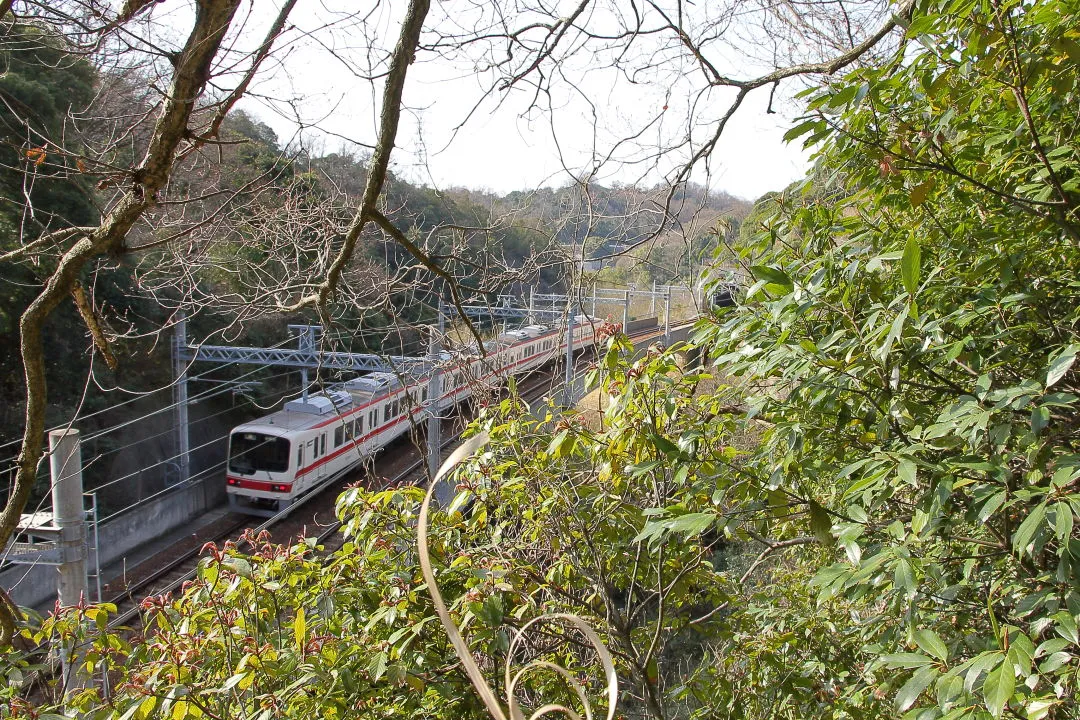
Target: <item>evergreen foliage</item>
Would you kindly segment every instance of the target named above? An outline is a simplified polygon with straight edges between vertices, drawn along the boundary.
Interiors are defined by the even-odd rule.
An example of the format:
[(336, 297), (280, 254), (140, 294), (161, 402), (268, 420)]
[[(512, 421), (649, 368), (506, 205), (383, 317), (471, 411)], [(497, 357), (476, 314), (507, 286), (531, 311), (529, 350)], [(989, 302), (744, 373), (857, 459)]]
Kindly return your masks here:
[[(558, 627), (532, 636), (522, 656), (508, 657), (512, 629), (545, 612), (572, 612), (591, 621), (615, 655), (622, 684), (620, 715), (657, 718), (903, 718), (907, 720), (1066, 719), (1080, 715), (1080, 572), (1079, 495), (1080, 198), (1080, 34), (1071, 2), (926, 1), (914, 13), (904, 50), (888, 61), (859, 68), (807, 93), (808, 115), (788, 134), (817, 148), (814, 174), (801, 186), (763, 200), (743, 228), (742, 260), (752, 280), (734, 308), (718, 310), (700, 323), (695, 341), (708, 355), (705, 371), (687, 370), (659, 347), (635, 359), (622, 338), (612, 338), (593, 374), (608, 403), (595, 424), (551, 410), (536, 417), (511, 398), (480, 418), (491, 442), (457, 472), (458, 498), (431, 522), (436, 577), (492, 686), (499, 686), (502, 662), (542, 659), (561, 665), (599, 696), (601, 679), (593, 652)], [(197, 580), (176, 597), (147, 600), (145, 636), (132, 644), (86, 624), (105, 620), (107, 608), (78, 608), (26, 633), (33, 640), (79, 633), (93, 646), (86, 660), (123, 680), (108, 703), (91, 690), (69, 701), (85, 717), (133, 718), (358, 716), (485, 717), (439, 625), (418, 567), (414, 529), (422, 494), (415, 487), (375, 491), (356, 487), (338, 500), (347, 543), (327, 559), (315, 558), (308, 542), (286, 549), (252, 537), (254, 553), (209, 547)], [(538, 672), (521, 696), (528, 709), (577, 700), (557, 674)], [(8, 656), (7, 677), (15, 679), (28, 661)]]

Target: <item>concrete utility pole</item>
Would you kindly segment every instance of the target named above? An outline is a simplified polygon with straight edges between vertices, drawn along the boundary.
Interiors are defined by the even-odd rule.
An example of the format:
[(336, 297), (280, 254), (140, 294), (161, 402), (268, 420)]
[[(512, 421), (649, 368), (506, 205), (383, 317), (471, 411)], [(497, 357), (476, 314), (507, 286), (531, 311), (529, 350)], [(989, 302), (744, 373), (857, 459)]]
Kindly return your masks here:
[(630, 313), (631, 295), (632, 291), (628, 289), (629, 290), (624, 291), (623, 325), (623, 333), (628, 332), (628, 327), (630, 320)]
[(649, 313), (650, 317), (654, 316), (656, 312), (656, 303), (657, 283), (655, 279), (652, 282), (652, 291), (650, 297), (650, 309)]
[[(74, 606), (86, 599), (88, 594), (87, 565), (87, 533), (83, 497), (82, 464), (79, 431), (74, 429), (50, 431), (49, 435), (53, 512), (53, 524), (58, 528), (60, 559), (58, 583), (58, 596), (61, 606)], [(89, 679), (82, 669), (81, 653), (74, 645), (61, 649), (63, 685), (65, 693), (85, 687)]]
[[(432, 367), (428, 389), (429, 413), (427, 419), (427, 446), (429, 481), (433, 480), (441, 462), (441, 420), (440, 401), (442, 393), (441, 347), (445, 329), (445, 316), (440, 302), (438, 308), (438, 322), (430, 340), (429, 354)], [(444, 484), (436, 488), (436, 500), (445, 507), (453, 499), (453, 489)]]
[[(529, 294), (529, 311), (528, 320), (529, 324), (534, 324), (537, 322), (536, 318), (534, 300), (534, 289), (530, 287)], [(441, 311), (440, 313), (440, 319), (441, 317)]]
[(179, 483), (185, 483), (190, 477), (190, 464), (189, 460), (190, 450), (188, 407), (188, 386), (187, 363), (184, 352), (187, 346), (186, 327), (186, 315), (179, 313), (174, 335), (173, 356), (175, 382), (174, 387), (175, 429), (177, 434), (176, 445), (177, 462), (179, 471)]

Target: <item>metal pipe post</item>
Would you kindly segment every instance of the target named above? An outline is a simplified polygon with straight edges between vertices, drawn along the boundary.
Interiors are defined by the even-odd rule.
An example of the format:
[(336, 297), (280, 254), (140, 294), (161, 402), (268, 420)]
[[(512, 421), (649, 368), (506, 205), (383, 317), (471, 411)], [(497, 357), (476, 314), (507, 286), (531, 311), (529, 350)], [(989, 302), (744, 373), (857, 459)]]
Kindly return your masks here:
[(631, 290), (625, 290), (624, 295), (623, 322), (623, 331), (624, 333), (628, 332), (628, 327), (630, 319)]
[(650, 309), (649, 313), (650, 317), (655, 316), (656, 310), (656, 302), (657, 284), (655, 278), (652, 282), (652, 291), (650, 297)]
[(573, 305), (568, 303), (567, 310), (567, 346), (565, 367), (564, 394), (564, 405), (569, 408), (571, 406), (573, 393), (572, 389), (573, 371), (573, 341), (574, 319)]
[[(536, 324), (537, 320), (536, 317), (534, 299), (534, 289), (530, 287), (529, 296), (529, 318), (528, 320), (529, 324)], [(440, 315), (441, 318), (441, 312)]]
[(177, 320), (174, 338), (173, 354), (175, 383), (174, 388), (174, 401), (177, 439), (176, 450), (179, 472), (179, 483), (186, 483), (190, 475), (190, 445), (188, 403), (188, 381), (186, 351), (187, 347), (186, 326), (186, 316), (181, 312)]
[(665, 345), (670, 347), (671, 341), (671, 286), (667, 285), (667, 290), (665, 306)]
[[(307, 326), (300, 326), (300, 333), (298, 339), (298, 349), (302, 351), (306, 351), (310, 352), (314, 350), (314, 336), (313, 327), (309, 325)], [(302, 400), (307, 403), (308, 397), (309, 375), (307, 367), (301, 368)]]
[[(427, 419), (427, 460), (429, 481), (433, 480), (441, 462), (441, 409), (440, 404), (442, 393), (441, 346), (445, 328), (445, 319), (440, 302), (438, 310), (438, 325), (432, 328), (429, 350), (429, 355), (432, 366), (428, 390), (429, 413)], [(453, 499), (453, 492), (449, 485), (443, 484), (436, 489), (436, 500), (445, 507)]]
[[(82, 464), (79, 431), (74, 429), (50, 431), (49, 436), (53, 510), (53, 523), (58, 528), (61, 559), (58, 581), (58, 598), (61, 606), (69, 607), (88, 600), (87, 559), (87, 535), (83, 496)], [(63, 687), (65, 693), (87, 686), (88, 678), (82, 668), (81, 653), (74, 645), (61, 649)]]

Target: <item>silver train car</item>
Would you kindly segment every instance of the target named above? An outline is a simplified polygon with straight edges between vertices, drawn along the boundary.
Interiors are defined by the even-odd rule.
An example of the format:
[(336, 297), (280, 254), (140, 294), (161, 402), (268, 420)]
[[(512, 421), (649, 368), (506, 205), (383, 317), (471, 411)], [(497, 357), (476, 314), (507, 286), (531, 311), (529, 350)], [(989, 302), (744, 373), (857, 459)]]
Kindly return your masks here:
[[(429, 376), (408, 377), (377, 371), (336, 385), (330, 390), (285, 403), (281, 410), (235, 427), (230, 435), (226, 476), (226, 490), (232, 511), (268, 516), (289, 506), (297, 498), (349, 472), (434, 412), (440, 415), (471, 396), (478, 383), (502, 384), (511, 376), (532, 370), (562, 357), (566, 351), (566, 329), (535, 325), (502, 334), (489, 347), (485, 357), (473, 356), (442, 367), (440, 398), (429, 398)], [(585, 314), (574, 317), (573, 348), (591, 347), (595, 340), (596, 321)]]

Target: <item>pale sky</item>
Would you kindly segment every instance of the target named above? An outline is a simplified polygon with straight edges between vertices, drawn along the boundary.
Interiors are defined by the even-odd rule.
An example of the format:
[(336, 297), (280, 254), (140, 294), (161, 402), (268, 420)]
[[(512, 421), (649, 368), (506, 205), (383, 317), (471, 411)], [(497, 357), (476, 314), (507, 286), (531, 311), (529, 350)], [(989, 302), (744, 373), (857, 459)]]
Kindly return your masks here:
[[(557, 108), (544, 116), (526, 107), (532, 95), (524, 89), (509, 93), (498, 108), (491, 99), (469, 115), (481, 95), (483, 77), (421, 53), (410, 69), (401, 126), (392, 162), (393, 172), (413, 182), (442, 187), (461, 186), (504, 193), (544, 186), (562, 186), (594, 165), (589, 157), (606, 155), (616, 140), (638, 131), (663, 111), (662, 120), (649, 127), (636, 146), (620, 148), (617, 158), (634, 160), (685, 134), (688, 116), (697, 121), (695, 140), (711, 130), (729, 95), (694, 95), (684, 78), (694, 70), (664, 66), (668, 76), (630, 85), (601, 68), (588, 67), (589, 55), (566, 67), (575, 78), (546, 99)], [(273, 128), (283, 141), (296, 140), (297, 126), (291, 115), (319, 128), (306, 130), (302, 139), (317, 155), (351, 147), (346, 138), (371, 143), (376, 134), (375, 106), (382, 86), (358, 79), (343, 59), (373, 41), (352, 31), (327, 40), (294, 39), (287, 60), (255, 87), (256, 95), (240, 106)], [(782, 135), (793, 123), (793, 104), (777, 100), (775, 114), (765, 114), (769, 88), (754, 91), (733, 118), (710, 161), (711, 187), (751, 201), (770, 190), (779, 190), (806, 174), (807, 159), (800, 146), (783, 144)], [(662, 157), (654, 164), (609, 162), (598, 171), (597, 183), (654, 184), (684, 156), (676, 152)], [(396, 39), (398, 20), (389, 9), (363, 26), (383, 45)], [(264, 16), (259, 11), (250, 23), (253, 29)], [(703, 169), (693, 176), (698, 183), (705, 180)], [(455, 135), (452, 131), (468, 116), (468, 121)], [(560, 150), (570, 172), (560, 162)]]

